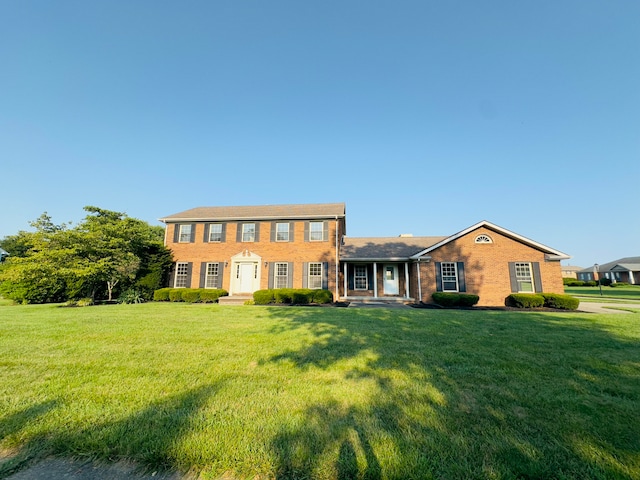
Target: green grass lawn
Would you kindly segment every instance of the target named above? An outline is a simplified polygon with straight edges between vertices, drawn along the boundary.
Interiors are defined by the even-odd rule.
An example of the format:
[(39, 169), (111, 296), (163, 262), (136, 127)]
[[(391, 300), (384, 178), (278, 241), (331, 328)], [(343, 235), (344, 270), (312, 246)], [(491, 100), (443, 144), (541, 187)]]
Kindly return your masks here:
[(632, 285), (625, 287), (616, 287), (602, 286), (602, 290), (598, 287), (573, 287), (565, 286), (564, 289), (566, 294), (580, 297), (580, 301), (587, 301), (611, 303), (631, 303), (640, 302), (640, 285)]
[(389, 309), (248, 307), (155, 303), (77, 308), (46, 306), (0, 306), (0, 453), (9, 458), (0, 464), (0, 478), (47, 454), (114, 461), (127, 458), (151, 469), (163, 468), (199, 472), (202, 478), (426, 479), (640, 478), (640, 315)]

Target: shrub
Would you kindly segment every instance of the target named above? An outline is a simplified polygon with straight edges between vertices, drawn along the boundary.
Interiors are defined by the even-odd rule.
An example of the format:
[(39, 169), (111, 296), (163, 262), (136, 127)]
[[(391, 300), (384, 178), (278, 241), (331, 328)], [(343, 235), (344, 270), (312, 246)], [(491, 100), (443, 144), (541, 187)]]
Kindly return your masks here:
[(156, 301), (169, 301), (170, 299), (170, 295), (169, 295), (172, 288), (160, 288), (162, 289), (155, 290), (153, 294), (153, 300)]
[(121, 304), (136, 304), (143, 303), (146, 301), (143, 295), (137, 290), (133, 289), (129, 289), (123, 292), (122, 292), (120, 296), (118, 297), (117, 302)]
[(292, 292), (292, 304), (299, 305), (305, 305), (311, 303), (313, 296), (313, 291), (309, 289), (297, 289)]
[(597, 282), (595, 280), (592, 280), (584, 282), (584, 286), (590, 287), (594, 287), (597, 286)]
[(183, 301), (182, 294), (183, 289), (171, 289), (169, 293), (169, 298), (171, 302), (179, 302)]
[(580, 280), (573, 279), (572, 281), (565, 284), (565, 285), (570, 286), (577, 287), (584, 286), (585, 284), (585, 282)]
[(563, 284), (569, 286), (573, 286), (573, 282), (576, 282), (577, 280), (576, 278), (570, 277), (563, 277)]
[(318, 290), (313, 290), (312, 303), (323, 304), (333, 303), (333, 293), (329, 290), (323, 289)]
[(470, 307), (478, 303), (480, 297), (476, 295), (458, 293), (438, 292), (434, 292), (431, 297), (436, 304), (446, 307)]
[(275, 302), (274, 290), (269, 289), (267, 290), (258, 290), (253, 293), (253, 298), (256, 305), (265, 305), (270, 304)]
[(287, 288), (283, 288), (279, 289), (274, 289), (275, 303), (286, 304), (292, 303), (292, 299), (294, 290)]
[(184, 289), (181, 293), (181, 295), (182, 301), (190, 303), (195, 303), (200, 301), (200, 296), (201, 294), (199, 289)]
[(228, 296), (228, 292), (223, 289), (202, 289), (200, 292), (200, 301), (204, 303), (213, 303), (217, 302), (220, 297), (224, 296)]
[(539, 294), (514, 293), (508, 296), (505, 300), (505, 305), (509, 307), (522, 308), (535, 308), (544, 306), (545, 300), (543, 296)]
[(89, 298), (83, 298), (76, 301), (76, 305), (79, 307), (91, 306), (95, 304), (94, 303), (93, 299)]
[(629, 286), (629, 283), (625, 282), (614, 282), (616, 283), (612, 283), (608, 286), (613, 287), (625, 287)]
[(608, 278), (601, 278), (600, 280), (600, 284), (603, 286), (609, 286), (612, 284), (612, 280)]
[(544, 306), (549, 308), (553, 308), (567, 310), (576, 310), (579, 305), (579, 299), (576, 298), (569, 295), (556, 294), (552, 293), (543, 293), (541, 294), (544, 299)]

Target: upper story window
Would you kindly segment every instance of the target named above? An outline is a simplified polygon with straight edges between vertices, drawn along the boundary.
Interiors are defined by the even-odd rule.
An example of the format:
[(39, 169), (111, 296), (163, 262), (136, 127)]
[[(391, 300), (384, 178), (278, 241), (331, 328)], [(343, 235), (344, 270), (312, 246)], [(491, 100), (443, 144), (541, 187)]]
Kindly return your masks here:
[(193, 225), (189, 224), (180, 224), (179, 227), (179, 232), (178, 241), (181, 242), (191, 242), (191, 240), (193, 232)]
[(322, 241), (324, 237), (324, 222), (320, 221), (313, 221), (309, 223), (309, 241)]
[(281, 242), (287, 242), (289, 241), (290, 233), (290, 224), (288, 223), (276, 223), (276, 241)]
[(254, 223), (245, 223), (243, 224), (242, 225), (242, 242), (255, 242), (256, 232), (256, 227)]
[(493, 243), (492, 238), (485, 234), (479, 234), (475, 239), (475, 243), (478, 244), (489, 244)]
[(221, 242), (222, 240), (223, 225), (221, 224), (210, 224), (209, 227), (209, 234), (208, 241), (211, 242)]

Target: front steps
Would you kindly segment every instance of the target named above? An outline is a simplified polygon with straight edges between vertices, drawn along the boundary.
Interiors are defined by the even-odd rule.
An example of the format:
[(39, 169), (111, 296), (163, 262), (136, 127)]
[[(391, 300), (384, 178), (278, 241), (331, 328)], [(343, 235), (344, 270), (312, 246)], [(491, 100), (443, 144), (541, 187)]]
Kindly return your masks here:
[(221, 305), (244, 305), (246, 301), (253, 300), (253, 295), (233, 295), (231, 296), (227, 296), (219, 297), (217, 302)]

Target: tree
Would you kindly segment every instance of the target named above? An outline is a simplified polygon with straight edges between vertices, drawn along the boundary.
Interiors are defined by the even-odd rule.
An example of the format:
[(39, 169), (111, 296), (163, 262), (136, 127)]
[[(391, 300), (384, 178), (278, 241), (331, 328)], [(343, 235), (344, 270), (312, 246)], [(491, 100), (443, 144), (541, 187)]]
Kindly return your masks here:
[(84, 297), (112, 299), (116, 289), (137, 286), (145, 297), (150, 298), (154, 290), (159, 287), (171, 264), (171, 254), (163, 244), (163, 228), (151, 226), (141, 220), (130, 218), (126, 214), (89, 206), (84, 208), (88, 213), (84, 220), (72, 230), (64, 224), (55, 226), (46, 212), (31, 224), (36, 232), (22, 232), (14, 238), (8, 237), (2, 241), (16, 247), (20, 255), (5, 262), (0, 272), (0, 290), (5, 296), (24, 303), (38, 303)]

